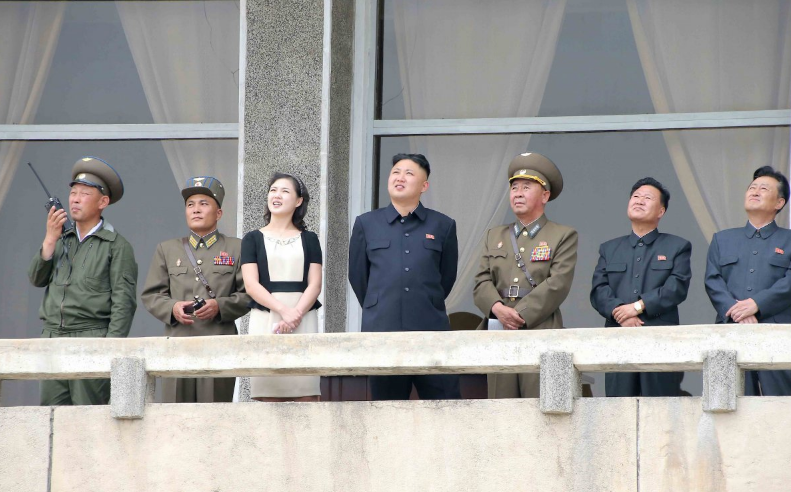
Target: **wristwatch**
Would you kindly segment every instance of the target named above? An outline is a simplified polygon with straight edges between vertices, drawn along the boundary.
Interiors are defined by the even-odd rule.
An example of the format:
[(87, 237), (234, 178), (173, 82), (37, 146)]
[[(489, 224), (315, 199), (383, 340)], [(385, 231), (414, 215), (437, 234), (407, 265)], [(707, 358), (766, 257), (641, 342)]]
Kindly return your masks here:
[(642, 301), (638, 301), (633, 304), (633, 306), (634, 308), (637, 313), (637, 314), (641, 314), (643, 312), (643, 308), (641, 302)]

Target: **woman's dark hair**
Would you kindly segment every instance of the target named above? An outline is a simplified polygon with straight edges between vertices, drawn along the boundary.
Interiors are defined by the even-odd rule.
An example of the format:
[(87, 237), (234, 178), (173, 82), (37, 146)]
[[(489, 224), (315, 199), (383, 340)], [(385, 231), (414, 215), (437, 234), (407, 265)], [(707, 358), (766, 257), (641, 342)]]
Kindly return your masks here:
[[(281, 179), (289, 179), (293, 184), (298, 197), (303, 199), (302, 203), (295, 209), (292, 218), (292, 223), (301, 231), (307, 230), (304, 221), (307, 211), (307, 206), (309, 202), (309, 194), (307, 189), (300, 178), (288, 173), (275, 173), (270, 180), (267, 189), (267, 194), (275, 182)], [(266, 211), (264, 215), (265, 223), (269, 224), (271, 220), (271, 212), (268, 208), (268, 200), (265, 204)]]
[(775, 213), (779, 213), (785, 206), (789, 199), (789, 183), (786, 177), (780, 172), (769, 166), (764, 166), (759, 168), (754, 172), (753, 181), (757, 178), (767, 176), (775, 179), (778, 183), (778, 195), (785, 200), (782, 208)]
[(651, 177), (647, 177), (639, 180), (634, 184), (631, 190), (630, 195), (634, 193), (639, 188), (646, 185), (651, 186), (657, 189), (660, 193), (660, 202), (667, 212), (670, 196), (669, 191), (659, 182), (655, 179)]

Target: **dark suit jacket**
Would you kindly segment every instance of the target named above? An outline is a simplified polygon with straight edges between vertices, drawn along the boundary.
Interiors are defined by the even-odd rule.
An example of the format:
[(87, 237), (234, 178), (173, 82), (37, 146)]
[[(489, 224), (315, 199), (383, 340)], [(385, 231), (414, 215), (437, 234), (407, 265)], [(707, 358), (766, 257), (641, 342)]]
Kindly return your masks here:
[(679, 325), (678, 305), (686, 299), (691, 277), (690, 261), (691, 244), (682, 238), (655, 230), (640, 238), (634, 233), (605, 242), (599, 248), (600, 257), (594, 272), (590, 297), (592, 306), (606, 319), (605, 326), (619, 326), (612, 317), (612, 312), (618, 305), (631, 304), (642, 299), (646, 310), (638, 317), (648, 325)]
[(454, 285), (457, 273), (458, 249), (455, 221), (440, 213), (426, 208), (420, 203), (411, 214), (403, 218), (392, 205), (360, 215), (354, 224), (349, 250), (349, 281), (363, 309), (362, 328), (363, 332), (446, 330), (450, 328), (444, 301)]
[(725, 319), (725, 312), (738, 301), (751, 298), (757, 303), (759, 310), (757, 314), (758, 321), (764, 323), (791, 323), (791, 231), (780, 227), (774, 222), (762, 228), (759, 235), (754, 227), (748, 222), (745, 227), (730, 229), (716, 233), (711, 242), (708, 253), (705, 283), (706, 290), (717, 313), (716, 323), (732, 322), (731, 318)]

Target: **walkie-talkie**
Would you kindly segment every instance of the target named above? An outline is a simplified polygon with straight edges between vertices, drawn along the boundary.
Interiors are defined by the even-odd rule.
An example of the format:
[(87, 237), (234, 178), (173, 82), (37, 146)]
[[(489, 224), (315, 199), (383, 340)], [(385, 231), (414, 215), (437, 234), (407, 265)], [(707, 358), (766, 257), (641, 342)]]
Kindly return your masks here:
[[(48, 197), (48, 201), (46, 202), (45, 206), (47, 213), (51, 208), (55, 207), (55, 210), (60, 210), (64, 209), (59, 199), (53, 195), (49, 193), (49, 192), (38, 174), (35, 170), (30, 162), (27, 163), (31, 169), (36, 177), (43, 188)], [(73, 223), (67, 216), (66, 221), (63, 223), (62, 229), (64, 233), (73, 229)]]

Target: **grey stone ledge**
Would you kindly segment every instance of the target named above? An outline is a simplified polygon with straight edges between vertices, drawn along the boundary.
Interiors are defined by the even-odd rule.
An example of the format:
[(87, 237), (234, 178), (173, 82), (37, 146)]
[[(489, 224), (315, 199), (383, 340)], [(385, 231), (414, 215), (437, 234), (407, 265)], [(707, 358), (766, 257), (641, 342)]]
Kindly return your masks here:
[(153, 401), (153, 397), (155, 386), (154, 378), (148, 375), (145, 369), (145, 360), (137, 357), (113, 358), (111, 366), (111, 416), (117, 419), (139, 419), (143, 418), (146, 403)]
[(707, 412), (714, 412), (719, 413), (736, 411), (737, 397), (744, 394), (744, 382), (743, 373), (737, 364), (737, 353), (733, 350), (713, 350), (705, 352), (703, 370), (703, 410)]
[(573, 363), (573, 354), (566, 352), (549, 351), (541, 354), (540, 359), (540, 409), (543, 414), (571, 414), (573, 410), (574, 399), (581, 395), (581, 388), (580, 375)]

